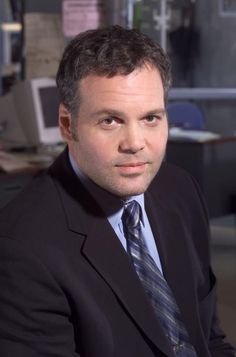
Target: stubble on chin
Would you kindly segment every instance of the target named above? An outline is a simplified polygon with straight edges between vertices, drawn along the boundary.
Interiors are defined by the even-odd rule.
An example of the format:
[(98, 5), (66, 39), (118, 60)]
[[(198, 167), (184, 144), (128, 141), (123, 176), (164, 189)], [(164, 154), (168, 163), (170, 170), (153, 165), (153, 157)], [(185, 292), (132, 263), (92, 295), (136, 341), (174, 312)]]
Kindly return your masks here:
[(118, 197), (124, 199), (128, 197), (133, 196), (139, 195), (145, 193), (152, 181), (156, 175), (156, 173), (150, 173), (144, 180), (140, 180), (140, 182), (136, 182), (137, 178), (133, 177), (124, 177), (119, 180), (112, 179), (107, 176), (107, 178), (106, 182), (103, 187), (105, 190)]

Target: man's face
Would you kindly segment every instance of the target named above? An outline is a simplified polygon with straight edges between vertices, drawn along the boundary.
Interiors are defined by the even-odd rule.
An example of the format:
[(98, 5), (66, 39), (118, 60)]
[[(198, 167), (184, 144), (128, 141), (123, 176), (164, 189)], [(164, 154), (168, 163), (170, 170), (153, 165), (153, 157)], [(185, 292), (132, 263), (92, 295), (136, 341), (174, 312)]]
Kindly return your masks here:
[(164, 102), (163, 86), (159, 72), (151, 67), (144, 67), (127, 75), (117, 75), (111, 78), (90, 75), (81, 80), (79, 90), (81, 102), (78, 115), (75, 135), (77, 140), (62, 133), (66, 130), (61, 123), (62, 134), (67, 141), (72, 156), (77, 163), (82, 172), (99, 186), (115, 195), (123, 198), (142, 193), (146, 190), (157, 172), (164, 157), (168, 133), (168, 128)]

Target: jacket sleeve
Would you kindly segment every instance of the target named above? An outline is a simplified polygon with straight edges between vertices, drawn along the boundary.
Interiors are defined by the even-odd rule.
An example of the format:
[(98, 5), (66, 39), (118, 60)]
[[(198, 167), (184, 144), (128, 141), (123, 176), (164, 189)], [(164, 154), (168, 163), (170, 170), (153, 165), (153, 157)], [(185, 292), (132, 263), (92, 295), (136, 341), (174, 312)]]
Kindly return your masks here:
[(41, 262), (20, 243), (8, 238), (2, 237), (0, 240), (0, 357), (22, 356), (27, 357), (53, 356), (62, 357), (76, 357), (80, 356), (75, 352), (75, 345), (72, 325), (70, 321), (70, 309), (65, 295), (55, 280)]

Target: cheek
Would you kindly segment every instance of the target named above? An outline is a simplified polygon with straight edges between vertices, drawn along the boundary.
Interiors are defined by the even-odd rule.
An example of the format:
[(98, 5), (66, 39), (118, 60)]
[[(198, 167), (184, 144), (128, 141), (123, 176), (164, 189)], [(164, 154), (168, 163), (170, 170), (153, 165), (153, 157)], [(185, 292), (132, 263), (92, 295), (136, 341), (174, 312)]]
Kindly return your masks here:
[(78, 149), (80, 151), (81, 157), (82, 160), (92, 162), (95, 167), (100, 165), (103, 164), (111, 162), (112, 158), (113, 149), (109, 143), (109, 142), (102, 140), (98, 140), (98, 138), (94, 138), (94, 140), (88, 140), (81, 145)]
[(156, 153), (154, 154), (160, 155), (164, 152), (165, 152), (167, 141), (167, 135), (168, 134), (164, 133), (161, 135), (155, 136), (152, 141), (152, 151)]

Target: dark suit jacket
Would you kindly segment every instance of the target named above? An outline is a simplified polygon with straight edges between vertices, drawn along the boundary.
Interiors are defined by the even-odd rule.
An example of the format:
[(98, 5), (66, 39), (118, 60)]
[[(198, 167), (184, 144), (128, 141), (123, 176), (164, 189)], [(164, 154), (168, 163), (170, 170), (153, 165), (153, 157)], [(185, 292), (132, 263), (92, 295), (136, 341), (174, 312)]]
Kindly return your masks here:
[[(83, 187), (70, 166), (66, 152), (64, 152), (47, 172), (35, 179), (31, 185), (4, 209), (0, 217), (0, 357), (76, 357), (138, 357), (173, 356), (172, 352), (125, 252), (99, 206)], [(208, 229), (207, 214), (201, 194), (194, 180), (181, 170), (164, 163), (145, 195), (146, 209), (155, 238), (165, 276), (174, 293), (182, 313), (185, 324), (199, 357), (216, 356), (233, 356), (232, 348), (224, 340), (223, 335), (218, 326), (215, 308), (215, 280), (209, 265)]]

